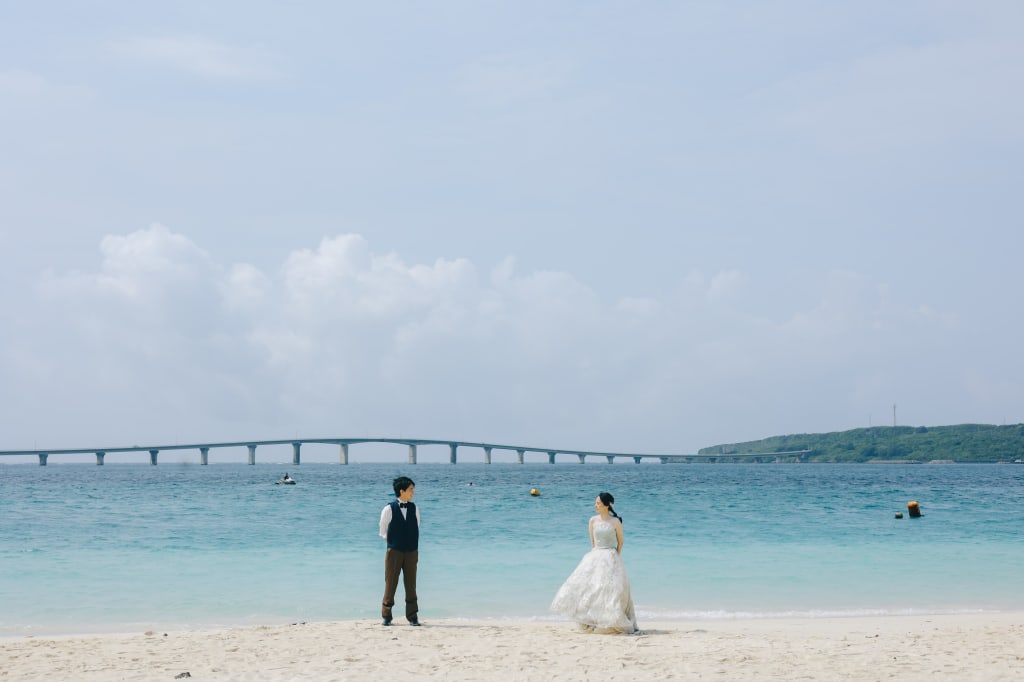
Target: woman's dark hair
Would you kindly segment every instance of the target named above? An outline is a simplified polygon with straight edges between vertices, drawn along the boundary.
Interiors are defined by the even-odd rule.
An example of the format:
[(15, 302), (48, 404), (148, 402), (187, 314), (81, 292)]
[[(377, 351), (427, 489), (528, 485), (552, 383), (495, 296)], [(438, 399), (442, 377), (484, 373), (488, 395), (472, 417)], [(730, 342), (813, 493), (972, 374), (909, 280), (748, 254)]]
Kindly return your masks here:
[(611, 515), (616, 518), (622, 523), (623, 522), (622, 518), (615, 511), (613, 507), (614, 503), (614, 499), (613, 495), (607, 492), (601, 492), (598, 497), (600, 498), (601, 502), (607, 506)]

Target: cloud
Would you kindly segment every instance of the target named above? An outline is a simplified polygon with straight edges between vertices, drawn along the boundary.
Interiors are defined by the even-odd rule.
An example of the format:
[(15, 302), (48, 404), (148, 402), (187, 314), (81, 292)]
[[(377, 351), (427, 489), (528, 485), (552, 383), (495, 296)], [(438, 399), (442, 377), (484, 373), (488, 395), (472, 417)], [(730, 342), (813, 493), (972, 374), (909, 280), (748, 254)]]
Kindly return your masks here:
[[(21, 394), (19, 405), (3, 405), (12, 413), (43, 403), (69, 425), (65, 432), (114, 442), (126, 423), (147, 441), (187, 428), (190, 438), (276, 438), (286, 433), (408, 436), (541, 442), (567, 447), (671, 451), (772, 434), (811, 418), (835, 422), (866, 413), (865, 404), (890, 403), (908, 364), (936, 361), (949, 344), (923, 341), (957, 336), (951, 318), (920, 303), (901, 305), (887, 288), (855, 272), (837, 271), (821, 283), (817, 304), (776, 318), (744, 312), (748, 274), (732, 269), (712, 274), (689, 273), (676, 292), (663, 298), (604, 298), (567, 271), (518, 272), (512, 258), (496, 264), (485, 279), (468, 260), (438, 258), (432, 263), (407, 263), (396, 253), (377, 254), (363, 236), (344, 233), (283, 255), (280, 267), (266, 272), (248, 263), (219, 263), (188, 237), (158, 225), (126, 235), (109, 235), (101, 241), (99, 268), (44, 274), (34, 302), (34, 322), (3, 346), (3, 375)], [(964, 380), (981, 401), (1007, 392), (978, 389), (992, 378), (974, 367)]]
[(114, 53), (138, 61), (167, 67), (213, 80), (254, 81), (273, 77), (278, 73), (271, 65), (269, 56), (257, 50), (234, 47), (200, 37), (190, 36), (151, 36), (134, 38), (112, 43), (110, 47)]
[(125, 235), (106, 235), (98, 247), (103, 258), (98, 272), (73, 271), (65, 274), (45, 273), (41, 285), (41, 291), (47, 296), (67, 299), (78, 298), (109, 303), (129, 304), (141, 308), (182, 303), (187, 292), (189, 300), (212, 283), (211, 279), (217, 268), (206, 253), (185, 236), (172, 232), (162, 225), (154, 224), (150, 228)]
[(365, 239), (358, 235), (341, 235), (324, 239), (316, 251), (306, 249), (294, 252), (286, 259), (281, 274), (290, 301), (295, 311), (309, 310), (318, 315), (325, 313), (346, 317), (364, 315), (379, 317), (392, 317), (408, 311), (441, 304), (465, 288), (474, 288), (476, 277), (474, 268), (465, 260), (448, 261), (440, 258), (431, 266), (423, 265), (407, 266), (396, 254), (372, 255)]
[(249, 264), (237, 264), (231, 267), (225, 279), (219, 283), (220, 291), (225, 308), (230, 311), (241, 311), (255, 313), (262, 309), (266, 306), (273, 284), (270, 278), (257, 268)]

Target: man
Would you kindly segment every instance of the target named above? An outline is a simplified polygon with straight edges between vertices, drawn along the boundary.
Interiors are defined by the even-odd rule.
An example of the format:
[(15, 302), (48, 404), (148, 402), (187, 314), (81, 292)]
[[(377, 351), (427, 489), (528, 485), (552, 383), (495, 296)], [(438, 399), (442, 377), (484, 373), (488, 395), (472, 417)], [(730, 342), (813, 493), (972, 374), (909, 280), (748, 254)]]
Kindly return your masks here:
[(385, 561), (385, 590), (382, 605), (382, 625), (389, 626), (392, 622), (392, 609), (400, 573), (403, 578), (406, 603), (405, 615), (410, 625), (419, 627), (416, 588), (416, 574), (418, 558), (419, 512), (412, 500), (415, 489), (414, 483), (409, 477), (401, 476), (393, 480), (393, 488), (397, 499), (383, 508), (380, 518), (380, 534), (387, 542)]

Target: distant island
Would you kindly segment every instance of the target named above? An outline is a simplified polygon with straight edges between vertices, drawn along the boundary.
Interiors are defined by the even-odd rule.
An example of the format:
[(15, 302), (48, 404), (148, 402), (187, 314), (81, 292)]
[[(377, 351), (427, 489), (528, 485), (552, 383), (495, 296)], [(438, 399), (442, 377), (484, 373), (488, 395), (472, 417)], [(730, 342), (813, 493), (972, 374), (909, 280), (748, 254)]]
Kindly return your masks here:
[[(1024, 458), (1024, 424), (1008, 425), (963, 424), (948, 426), (919, 426), (871, 427), (831, 433), (775, 436), (755, 441), (718, 445), (700, 449), (699, 454), (708, 456), (750, 453), (782, 453), (806, 450), (811, 451), (799, 457), (799, 461), (848, 463), (979, 463), (1022, 462)], [(791, 459), (782, 454), (780, 461)]]

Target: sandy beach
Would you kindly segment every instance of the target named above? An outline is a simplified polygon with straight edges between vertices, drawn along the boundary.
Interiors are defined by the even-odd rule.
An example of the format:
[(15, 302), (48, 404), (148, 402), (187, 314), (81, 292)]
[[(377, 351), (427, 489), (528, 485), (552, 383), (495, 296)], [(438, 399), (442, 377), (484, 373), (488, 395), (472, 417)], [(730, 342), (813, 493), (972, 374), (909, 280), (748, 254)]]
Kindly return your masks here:
[(1024, 613), (841, 618), (642, 622), (639, 635), (602, 635), (582, 632), (571, 623), (440, 620), (424, 619), (424, 627), (410, 627), (399, 619), (390, 628), (369, 620), (261, 626), (210, 631), (146, 632), (112, 635), (7, 638), (0, 641), (0, 678), (14, 680), (59, 679), (84, 680), (377, 680), (383, 679), (508, 680), (654, 680), (687, 679), (753, 680), (1018, 680), (1024, 678)]

